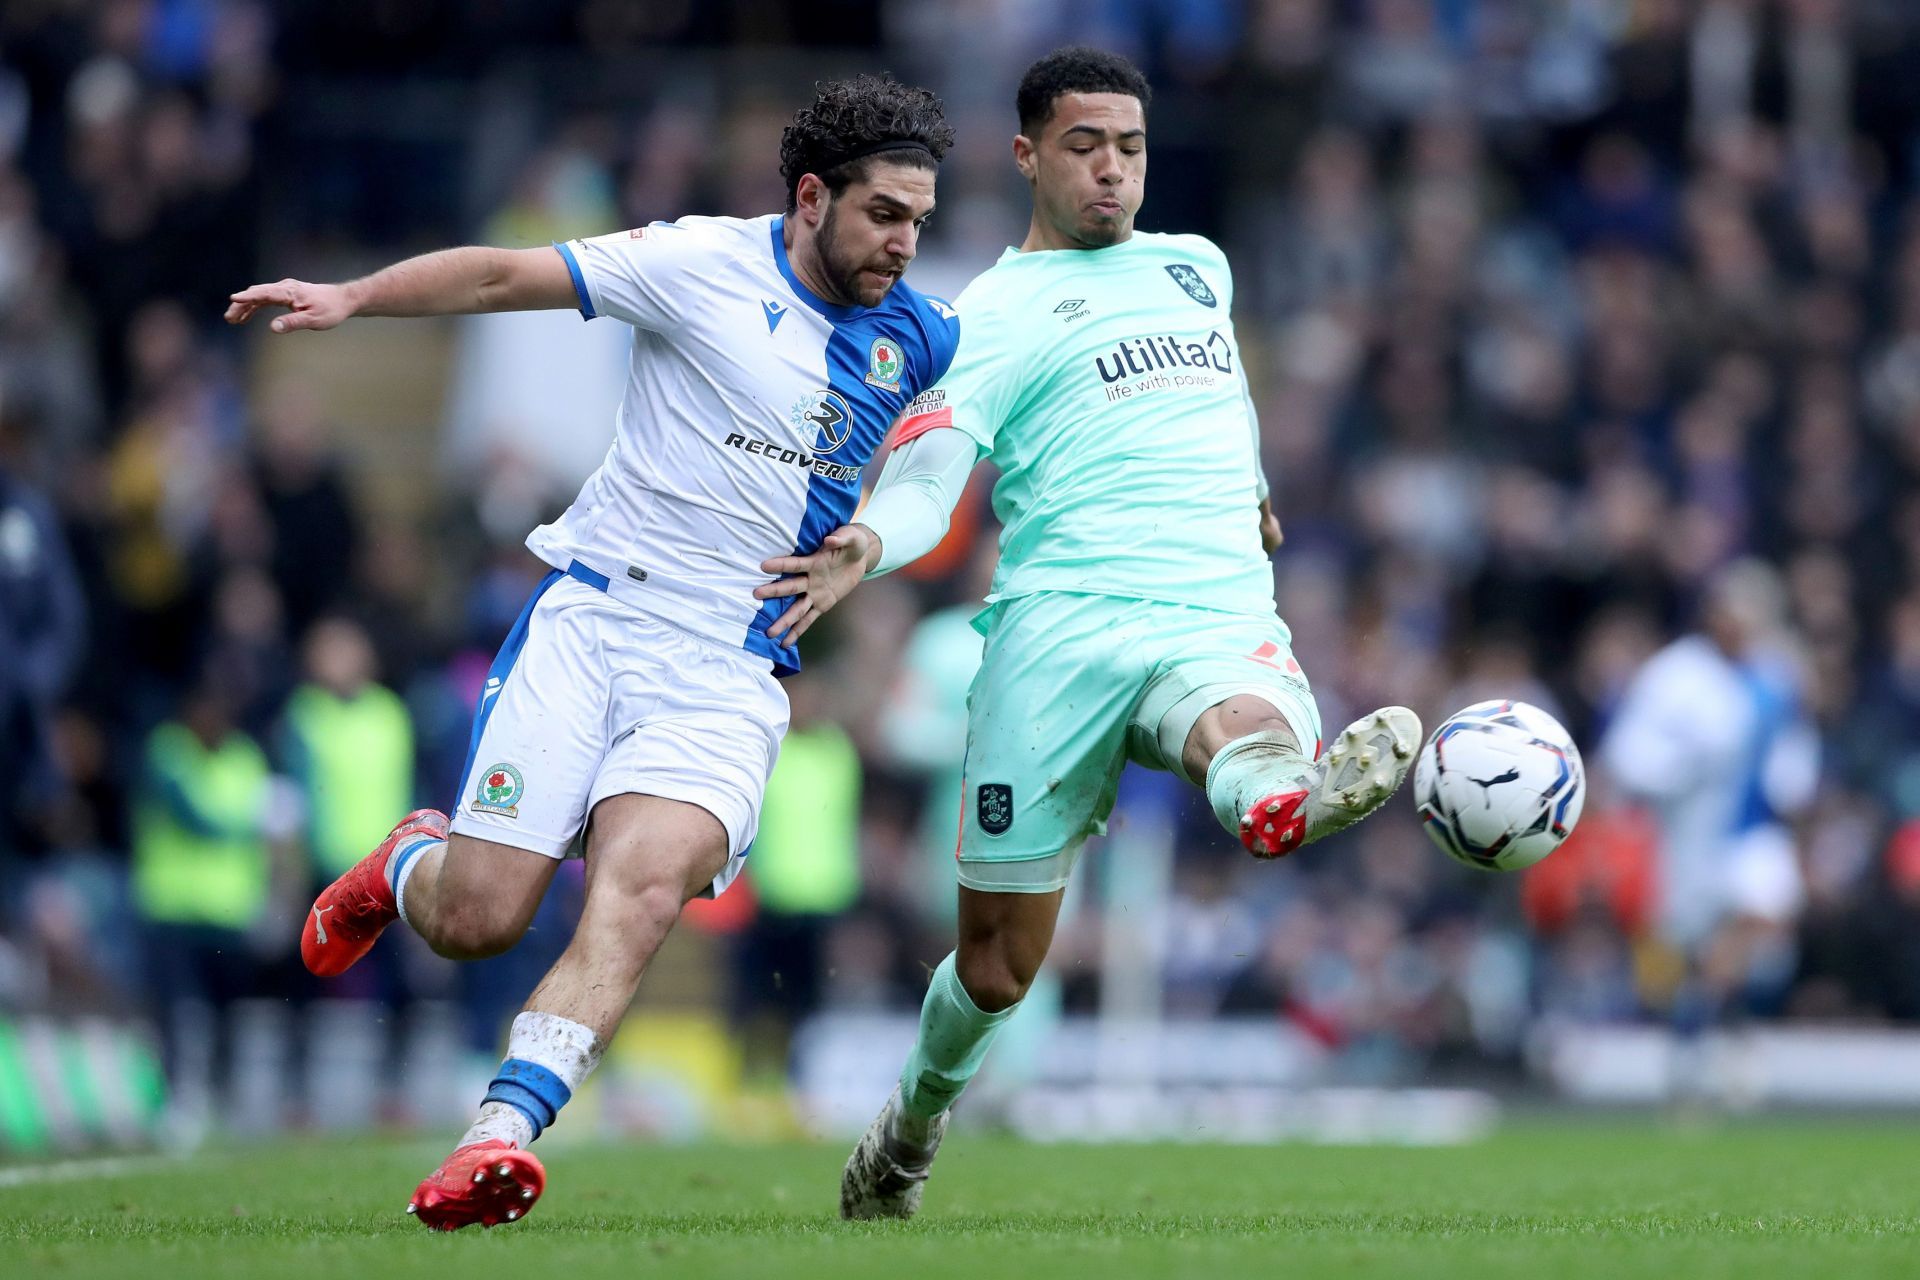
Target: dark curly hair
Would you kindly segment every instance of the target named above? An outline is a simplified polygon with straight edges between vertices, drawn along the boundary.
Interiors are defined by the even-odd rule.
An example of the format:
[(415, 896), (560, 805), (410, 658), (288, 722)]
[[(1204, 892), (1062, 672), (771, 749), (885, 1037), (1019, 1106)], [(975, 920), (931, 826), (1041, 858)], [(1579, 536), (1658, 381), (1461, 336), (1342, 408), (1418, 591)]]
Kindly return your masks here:
[(1022, 134), (1031, 136), (1051, 118), (1056, 100), (1062, 95), (1080, 93), (1114, 93), (1137, 97), (1144, 113), (1150, 103), (1151, 89), (1143, 73), (1123, 56), (1086, 46), (1070, 46), (1054, 51), (1033, 64), (1023, 76), (1017, 92), (1016, 105)]
[[(815, 173), (836, 197), (852, 182), (867, 177), (868, 166), (881, 157), (890, 162), (935, 168), (955, 139), (954, 131), (945, 118), (941, 101), (926, 89), (902, 84), (887, 76), (860, 75), (853, 78), (819, 83), (813, 101), (798, 111), (781, 137), (780, 156), (789, 213), (796, 207), (797, 185), (804, 174)], [(858, 154), (891, 142), (917, 143), (926, 150), (911, 148), (883, 151), (879, 156)]]

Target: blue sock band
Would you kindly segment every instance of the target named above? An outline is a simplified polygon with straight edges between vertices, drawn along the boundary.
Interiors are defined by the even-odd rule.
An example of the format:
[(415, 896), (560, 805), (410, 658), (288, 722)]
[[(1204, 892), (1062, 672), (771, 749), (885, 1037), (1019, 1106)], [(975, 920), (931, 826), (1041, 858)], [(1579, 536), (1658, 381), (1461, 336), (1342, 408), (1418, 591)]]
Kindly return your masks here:
[(386, 869), (387, 880), (390, 887), (398, 885), (402, 872), (417, 856), (432, 845), (444, 843), (439, 837), (424, 835), (406, 843), (394, 851), (390, 857)]
[(525, 1114), (533, 1128), (533, 1137), (537, 1138), (555, 1119), (559, 1110), (570, 1100), (571, 1090), (555, 1073), (543, 1066), (526, 1060), (510, 1058), (504, 1061), (498, 1075), (492, 1080), (483, 1101), (506, 1103)]

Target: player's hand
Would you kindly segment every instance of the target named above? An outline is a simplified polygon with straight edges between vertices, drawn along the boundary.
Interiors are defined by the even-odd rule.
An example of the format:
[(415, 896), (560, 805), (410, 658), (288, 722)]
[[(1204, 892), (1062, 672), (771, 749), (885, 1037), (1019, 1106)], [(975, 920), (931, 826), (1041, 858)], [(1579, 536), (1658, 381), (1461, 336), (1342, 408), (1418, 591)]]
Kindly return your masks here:
[(286, 307), (289, 313), (274, 318), (268, 327), (277, 334), (299, 330), (327, 330), (354, 315), (355, 308), (345, 285), (319, 284), (285, 278), (277, 283), (257, 284), (230, 295), (230, 304), (223, 316), (233, 325), (245, 324), (261, 307)]
[(795, 596), (794, 601), (767, 630), (769, 637), (792, 645), (821, 616), (850, 594), (863, 578), (879, 548), (878, 538), (863, 524), (845, 525), (826, 536), (817, 551), (807, 556), (775, 557), (762, 563), (763, 572), (786, 575), (755, 589), (754, 595), (761, 600)]
[(1260, 507), (1260, 532), (1264, 552), (1270, 556), (1284, 543), (1284, 534), (1277, 516), (1272, 510), (1271, 498), (1261, 500)]

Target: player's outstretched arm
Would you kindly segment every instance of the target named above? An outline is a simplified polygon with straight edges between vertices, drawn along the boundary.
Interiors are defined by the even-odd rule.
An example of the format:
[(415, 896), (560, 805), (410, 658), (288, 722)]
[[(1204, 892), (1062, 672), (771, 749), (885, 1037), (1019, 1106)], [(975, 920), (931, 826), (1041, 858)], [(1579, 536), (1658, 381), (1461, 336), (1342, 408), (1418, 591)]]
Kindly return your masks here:
[(269, 327), (276, 333), (331, 329), (354, 315), (408, 317), (528, 310), (573, 308), (577, 297), (565, 259), (551, 248), (512, 250), (483, 247), (460, 247), (417, 256), (356, 280), (335, 284), (288, 280), (250, 286), (231, 295), (225, 318), (231, 324), (244, 324), (262, 307), (285, 307), (288, 313), (274, 317)]
[(790, 630), (794, 641), (821, 615), (847, 596), (865, 576), (888, 572), (922, 556), (941, 542), (979, 453), (973, 438), (949, 426), (927, 431), (894, 448), (859, 522), (838, 528), (810, 555), (772, 558), (763, 563), (763, 571), (784, 576), (755, 589), (759, 599), (798, 597), (767, 631), (776, 640)]

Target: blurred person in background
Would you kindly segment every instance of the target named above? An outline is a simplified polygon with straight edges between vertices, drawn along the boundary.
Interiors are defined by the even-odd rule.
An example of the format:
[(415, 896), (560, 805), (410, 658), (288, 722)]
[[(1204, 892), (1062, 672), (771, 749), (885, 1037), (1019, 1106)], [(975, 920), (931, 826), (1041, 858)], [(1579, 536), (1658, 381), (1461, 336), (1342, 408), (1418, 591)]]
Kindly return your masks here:
[(934, 205), (935, 174), (954, 134), (933, 94), (882, 77), (823, 82), (780, 139), (787, 212), (753, 219), (695, 217), (527, 251), (460, 247), (411, 259), (341, 286), (288, 279), (233, 293), (225, 319), (236, 325), (271, 307), (273, 333), (329, 329), (356, 315), (425, 316), (569, 308), (633, 325), (632, 361), (611, 450), (565, 515), (531, 534), (527, 545), (551, 565), (500, 651), (481, 699), (455, 817), (418, 810), (317, 899), (302, 929), (302, 958), (317, 976), (335, 976), (358, 962), (397, 918), (451, 959), (495, 956), (520, 941), (567, 851), (584, 835), (589, 873), (586, 906), (569, 948), (531, 995), (473, 1125), (407, 1206), (434, 1230), (518, 1220), (544, 1189), (544, 1167), (527, 1150), (598, 1063), (655, 952), (691, 897), (721, 894), (743, 868), (789, 711), (776, 677), (799, 672), (796, 638), (771, 629), (780, 607), (755, 598), (772, 555), (811, 552), (855, 511), (861, 471), (902, 409), (946, 371), (959, 336), (953, 309), (899, 284)]
[(339, 461), (326, 450), (320, 397), (312, 386), (285, 382), (268, 393), (255, 447), (254, 470), (260, 504), (271, 536), (268, 566), (285, 606), (288, 630), (299, 636), (324, 610), (337, 606), (351, 583), (362, 537)]
[(338, 616), (322, 618), (309, 629), (303, 649), (305, 680), (287, 700), (280, 741), (284, 769), (301, 790), (306, 818), (306, 840), (313, 885), (324, 885), (347, 871), (385, 837), (392, 813), (409, 808), (413, 799), (414, 760), (412, 723), (400, 698), (376, 680), (376, 661), (371, 641), (357, 622)]
[(230, 1051), (233, 1002), (253, 993), (257, 939), (253, 935), (268, 911), (274, 868), (270, 810), (276, 792), (266, 756), (255, 741), (235, 726), (232, 698), (217, 672), (209, 671), (184, 695), (178, 717), (156, 727), (147, 739), (135, 809), (132, 852), (132, 897), (145, 934), (153, 1006), (160, 1015), (167, 1074), (174, 1091), (174, 1118), (190, 1140), (209, 1122), (221, 1073), (215, 1048), (224, 1042)]
[(752, 884), (758, 907), (736, 950), (736, 999), (765, 1061), (784, 1063), (793, 1023), (819, 1010), (823, 990), (826, 944), (836, 919), (855, 905), (863, 892), (859, 832), (863, 766), (850, 736), (827, 715), (826, 690), (804, 672), (786, 681), (791, 720), (767, 787), (752, 859)]
[(1730, 1014), (1777, 1012), (1794, 968), (1794, 927), (1806, 898), (1791, 819), (1810, 801), (1817, 774), (1817, 746), (1804, 717), (1800, 660), (1787, 622), (1784, 589), (1775, 571), (1749, 559), (1726, 566), (1708, 584), (1698, 633), (1683, 636), (1654, 655), (1634, 678), (1600, 748), (1600, 761), (1621, 790), (1651, 807), (1659, 830), (1658, 930), (1686, 963), (1686, 976), (1672, 998), (1676, 1025), (1693, 1031)]
[(79, 579), (53, 504), (24, 471), (25, 447), (0, 387), (0, 758), (7, 762), (0, 785), (0, 857), (26, 852), (38, 807), (59, 788), (52, 741), (52, 720), (58, 701), (87, 652), (85, 605)]
[(981, 538), (960, 582), (958, 602), (926, 614), (916, 625), (901, 655), (899, 672), (882, 706), (879, 732), (888, 764), (926, 777), (920, 807), (918, 858), (909, 869), (908, 892), (923, 914), (951, 921), (955, 908), (951, 886), (952, 860), (962, 816), (968, 692), (981, 661), (984, 639), (972, 624), (990, 587), (998, 552), (991, 538)]

